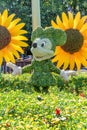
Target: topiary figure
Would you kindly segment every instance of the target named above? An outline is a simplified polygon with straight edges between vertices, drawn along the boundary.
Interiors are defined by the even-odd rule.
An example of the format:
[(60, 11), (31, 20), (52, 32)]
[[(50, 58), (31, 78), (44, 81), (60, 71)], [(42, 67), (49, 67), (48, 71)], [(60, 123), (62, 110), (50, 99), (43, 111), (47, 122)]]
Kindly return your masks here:
[(59, 74), (65, 78), (66, 78), (66, 74), (65, 71), (61, 70), (57, 68), (56, 67), (51, 61), (51, 59), (54, 55), (55, 50), (56, 46), (61, 46), (65, 43), (67, 38), (66, 37), (66, 33), (63, 31), (59, 29), (55, 29), (51, 27), (44, 29), (41, 27), (37, 27), (32, 33), (31, 39), (33, 43), (32, 44), (31, 50), (33, 57), (32, 63), (31, 64), (26, 66), (22, 68), (18, 67), (15, 65), (11, 63), (8, 63), (7, 66), (10, 66), (13, 70), (13, 75), (19, 74), (22, 73), (27, 73), (32, 71), (31, 77), (29, 81), (29, 83), (32, 87), (33, 85), (35, 89), (40, 90), (41, 87), (42, 89), (43, 90), (48, 90), (49, 86), (53, 86), (56, 85), (56, 81), (52, 74), (52, 72)]

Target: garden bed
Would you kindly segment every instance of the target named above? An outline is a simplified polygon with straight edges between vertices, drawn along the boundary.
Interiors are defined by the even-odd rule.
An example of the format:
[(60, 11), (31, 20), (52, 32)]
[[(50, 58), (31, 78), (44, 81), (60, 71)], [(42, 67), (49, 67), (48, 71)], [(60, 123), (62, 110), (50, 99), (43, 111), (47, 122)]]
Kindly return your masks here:
[[(59, 82), (57, 86), (54, 87), (50, 87), (49, 91), (50, 92), (46, 94), (41, 92), (42, 93), (37, 93), (34, 89), (30, 87), (28, 83), (30, 75), (28, 74), (24, 74), (19, 76), (15, 76), (15, 77), (9, 74), (5, 74), (7, 75), (2, 75), (2, 77), (0, 80), (0, 129), (3, 130), (86, 130), (87, 128), (87, 117), (86, 119), (87, 113), (87, 75), (80, 75), (77, 77), (70, 78), (70, 81), (68, 82), (63, 81), (63, 79), (59, 78)], [(56, 113), (56, 107), (60, 112), (60, 114)]]

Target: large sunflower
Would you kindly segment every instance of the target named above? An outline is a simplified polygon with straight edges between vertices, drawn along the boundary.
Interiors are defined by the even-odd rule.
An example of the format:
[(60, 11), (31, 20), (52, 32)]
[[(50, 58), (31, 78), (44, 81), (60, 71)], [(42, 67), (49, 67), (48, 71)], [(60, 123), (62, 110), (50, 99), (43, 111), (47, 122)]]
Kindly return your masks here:
[(28, 44), (24, 42), (28, 40), (25, 36), (22, 36), (22, 35), (27, 33), (28, 32), (22, 29), (23, 28), (25, 24), (23, 23), (19, 23), (21, 19), (19, 18), (14, 19), (15, 14), (12, 14), (8, 16), (8, 12), (7, 10), (3, 10), (5, 11), (1, 14), (0, 15), (0, 66), (2, 63), (3, 59), (3, 57), (6, 62), (12, 61), (11, 62), (15, 63), (15, 57), (17, 58), (21, 57), (19, 56), (19, 52), (23, 54), (24, 52), (22, 48), (23, 47), (27, 47), (28, 45)]
[(52, 61), (55, 62), (57, 62), (57, 67), (62, 67), (64, 69), (70, 68), (72, 70), (76, 68), (78, 70), (83, 66), (87, 67), (87, 23), (85, 22), (87, 18), (87, 16), (83, 16), (81, 19), (80, 12), (78, 12), (75, 16), (75, 18), (71, 12), (68, 12), (68, 17), (63, 11), (62, 16), (62, 20), (61, 20), (58, 15), (56, 19), (56, 24), (52, 19), (51, 23), (54, 28), (59, 28), (63, 30), (65, 30), (65, 31), (67, 35), (67, 39), (66, 43), (62, 46), (57, 46), (55, 51), (55, 55)]

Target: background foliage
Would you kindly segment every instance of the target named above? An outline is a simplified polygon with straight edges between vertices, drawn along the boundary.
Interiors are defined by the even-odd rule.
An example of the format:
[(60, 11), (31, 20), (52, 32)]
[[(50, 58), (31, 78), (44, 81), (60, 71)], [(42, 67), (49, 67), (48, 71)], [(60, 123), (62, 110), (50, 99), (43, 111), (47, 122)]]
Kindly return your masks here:
[[(51, 24), (50, 22), (52, 18), (54, 21), (56, 17), (58, 14), (61, 18), (61, 14), (63, 11), (67, 13), (68, 11), (72, 11), (75, 14), (78, 10), (79, 12), (80, 10), (82, 15), (86, 15), (87, 13), (87, 0), (40, 0), (40, 2), (41, 8), (40, 6), (41, 12), (41, 23), (42, 27), (50, 26)], [(0, 12), (1, 12), (5, 9), (7, 8), (9, 10), (9, 14), (14, 13), (16, 14), (16, 17), (20, 17), (22, 20), (22, 21), (26, 23), (25, 29), (29, 32), (27, 36), (28, 36), (29, 40), (28, 43), (31, 44), (31, 40), (30, 40), (32, 29), (32, 17), (31, 4), (31, 0), (0, 0)], [(28, 53), (30, 53), (30, 45), (29, 48), (25, 51)]]

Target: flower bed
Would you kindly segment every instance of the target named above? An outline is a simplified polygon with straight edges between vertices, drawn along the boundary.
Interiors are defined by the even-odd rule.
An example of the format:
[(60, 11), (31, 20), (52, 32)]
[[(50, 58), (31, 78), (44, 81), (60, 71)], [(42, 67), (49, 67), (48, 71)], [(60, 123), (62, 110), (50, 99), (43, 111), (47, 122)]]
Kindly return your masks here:
[[(28, 81), (30, 76), (29, 74), (25, 74), (18, 76), (13, 77), (13, 76), (6, 74), (7, 75), (2, 75), (2, 77), (0, 80), (0, 129), (3, 130), (10, 130), (14, 129), (21, 130), (70, 130), (68, 129), (77, 130), (86, 130), (87, 128), (87, 124), (86, 126), (87, 121), (86, 117), (87, 113), (87, 87), (86, 89), (87, 83), (87, 76), (83, 76), (73, 77), (68, 83), (64, 83), (64, 81), (59, 79), (59, 86), (51, 87), (50, 86), (49, 92), (48, 94), (35, 92), (28, 84)], [(75, 92), (74, 86), (76, 83), (79, 88), (79, 92), (78, 94), (76, 90)], [(60, 90), (60, 86), (62, 86), (61, 92)], [(66, 86), (63, 86), (63, 82), (64, 84)]]

